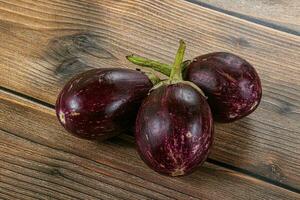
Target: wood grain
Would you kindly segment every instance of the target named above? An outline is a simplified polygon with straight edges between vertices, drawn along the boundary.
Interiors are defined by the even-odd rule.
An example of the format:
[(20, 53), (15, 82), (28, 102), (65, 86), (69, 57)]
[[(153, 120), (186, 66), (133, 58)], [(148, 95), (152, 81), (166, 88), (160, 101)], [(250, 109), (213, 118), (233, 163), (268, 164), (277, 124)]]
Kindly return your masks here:
[(186, 58), (192, 58), (197, 55), (215, 51), (229, 51), (240, 55), (251, 62), (257, 69), (261, 77), (263, 86), (263, 100), (257, 111), (250, 116), (236, 123), (227, 125), (217, 125), (215, 145), (211, 158), (218, 161), (250, 172), (299, 190), (300, 186), (300, 126), (299, 122), (300, 116), (300, 67), (300, 37), (281, 32), (220, 13), (185, 1), (157, 0), (140, 1), (136, 0), (124, 1), (102, 0), (79, 1), (59, 0), (50, 1), (42, 0), (13, 0), (9, 1), (0, 0), (0, 73), (4, 75), (0, 79), (0, 85), (54, 105), (57, 94), (67, 80), (73, 75), (85, 70), (96, 67), (136, 67), (125, 61), (125, 55), (135, 53), (160, 60), (164, 62), (172, 62), (179, 38), (183, 39), (187, 42), (188, 48)]
[[(240, 173), (207, 163), (190, 176), (178, 178), (172, 178), (159, 175), (150, 170), (139, 158), (134, 148), (133, 139), (129, 136), (118, 137), (104, 143), (92, 142), (78, 139), (65, 132), (57, 122), (54, 110), (37, 104), (6, 92), (0, 91), (0, 198), (10, 195), (16, 198), (25, 199), (119, 199), (160, 199), (164, 200), (171, 199), (285, 199), (293, 200), (300, 197), (300, 195), (282, 188), (264, 182)], [(15, 123), (6, 123), (11, 121)]]
[(247, 20), (266, 25), (270, 27), (300, 35), (300, 1), (296, 0), (288, 0), (290, 1), (278, 0), (241, 0), (237, 2), (230, 0), (189, 0), (191, 1), (210, 8), (224, 12), (231, 15), (240, 17)]

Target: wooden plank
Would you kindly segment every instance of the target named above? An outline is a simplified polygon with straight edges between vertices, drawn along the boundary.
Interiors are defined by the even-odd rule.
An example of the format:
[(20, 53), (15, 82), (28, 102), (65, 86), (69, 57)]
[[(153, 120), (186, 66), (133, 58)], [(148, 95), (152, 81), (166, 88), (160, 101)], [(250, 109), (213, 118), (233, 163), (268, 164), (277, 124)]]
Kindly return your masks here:
[(76, 138), (65, 132), (56, 121), (54, 110), (37, 104), (8, 93), (1, 91), (0, 96), (0, 181), (0, 188), (19, 191), (13, 195), (25, 194), (29, 197), (44, 199), (50, 198), (61, 199), (175, 199), (293, 199), (300, 198), (300, 194), (295, 193), (240, 173), (211, 164), (207, 162), (193, 174), (189, 176), (178, 178), (172, 178), (160, 175), (151, 170), (143, 163), (134, 149), (133, 138), (129, 136), (122, 136), (103, 143), (92, 142)]
[(22, 200), (22, 199), (16, 197), (9, 192), (11, 191), (6, 191), (1, 188), (0, 189), (0, 195), (1, 199), (5, 200), (9, 200), (13, 199)]
[[(36, 197), (36, 193), (31, 191), (29, 191), (25, 189), (18, 187), (15, 186), (16, 182), (11, 177), (11, 179), (0, 175), (1, 178), (0, 179), (2, 180), (0, 184), (0, 190), (2, 190), (6, 191), (10, 194), (14, 194), (19, 196), (17, 197), (20, 199), (33, 200), (37, 199)], [(45, 200), (49, 199), (49, 197), (44, 195), (40, 195), (38, 199)], [(8, 181), (9, 180), (13, 180), (11, 185), (4, 182), (4, 180)], [(2, 198), (1, 194), (0, 197)], [(14, 200), (16, 198), (15, 196)]]
[(294, 188), (300, 189), (300, 139), (299, 134), (300, 126), (299, 122), (300, 108), (300, 67), (300, 38), (296, 36), (277, 31), (226, 15), (183, 1), (163, 1), (155, 0), (139, 1), (135, 0), (125, 1), (100, 0), (88, 1), (65, 1), (61, 0), (49, 1), (44, 0), (32, 1), (10, 0), (12, 1), (0, 1), (0, 73), (5, 75), (0, 77), (0, 84), (5, 87), (53, 104), (59, 91), (65, 82), (73, 75), (79, 72), (94, 67), (118, 66), (134, 68), (124, 59), (125, 55), (135, 52), (141, 55), (161, 60), (165, 62), (172, 62), (179, 38), (184, 39), (188, 44), (187, 58), (213, 51), (228, 51), (239, 54), (255, 65), (262, 79), (263, 89), (263, 100), (258, 110), (250, 116), (234, 124), (224, 125), (217, 124), (215, 143), (211, 158), (251, 172)]
[(263, 24), (277, 29), (289, 32), (300, 35), (300, 0), (279, 1), (281, 0), (274, 1), (266, 0), (267, 1), (255, 0), (250, 1), (248, 0), (241, 0), (237, 2), (230, 0), (187, 0), (196, 3), (231, 15), (240, 17), (247, 20), (253, 21), (257, 23)]

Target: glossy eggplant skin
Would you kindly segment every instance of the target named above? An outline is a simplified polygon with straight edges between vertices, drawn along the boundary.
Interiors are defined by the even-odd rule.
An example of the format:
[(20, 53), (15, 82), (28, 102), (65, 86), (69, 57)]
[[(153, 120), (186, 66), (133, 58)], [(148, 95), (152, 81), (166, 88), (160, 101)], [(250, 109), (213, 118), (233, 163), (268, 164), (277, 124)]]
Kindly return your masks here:
[(153, 86), (148, 77), (141, 72), (133, 70), (121, 68), (101, 68), (87, 71), (75, 77), (66, 84), (59, 95), (56, 104), (56, 113), (60, 122), (65, 129), (76, 136), (81, 138), (103, 140), (112, 137), (125, 131), (134, 125), (136, 114), (142, 101), (147, 95), (149, 91)]
[(193, 82), (200, 88), (201, 88), (208, 97), (208, 102), (211, 108), (215, 121), (228, 123), (237, 120), (248, 115), (256, 109), (260, 102), (262, 95), (262, 89), (260, 79), (256, 71), (251, 64), (250, 64), (245, 60), (233, 54), (224, 52), (217, 52), (200, 56), (194, 59), (184, 72), (184, 79)]
[(137, 148), (141, 157), (148, 166), (159, 173), (172, 176), (178, 176), (190, 173), (206, 159), (213, 141), (213, 120), (211, 112), (205, 98), (194, 88), (184, 83), (175, 83), (177, 84), (165, 85), (160, 87), (152, 91), (148, 97), (144, 100), (142, 105), (139, 110), (136, 122), (136, 129), (135, 133)]

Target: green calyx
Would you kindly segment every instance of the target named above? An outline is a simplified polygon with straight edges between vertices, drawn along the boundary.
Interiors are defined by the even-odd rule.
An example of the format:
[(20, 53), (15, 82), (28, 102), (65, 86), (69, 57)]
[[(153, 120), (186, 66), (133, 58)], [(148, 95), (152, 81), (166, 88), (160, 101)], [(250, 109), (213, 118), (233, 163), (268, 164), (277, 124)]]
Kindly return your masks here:
[(154, 86), (153, 89), (155, 89), (163, 85), (168, 84), (173, 84), (184, 81), (183, 80), (182, 75), (182, 67), (187, 66), (187, 62), (183, 63), (184, 53), (185, 55), (186, 46), (185, 42), (182, 40), (180, 40), (179, 45), (179, 47), (176, 54), (173, 66), (168, 65), (160, 62), (137, 56), (133, 55), (126, 56), (127, 59), (134, 64), (150, 68), (160, 72), (170, 77), (169, 78), (168, 80), (161, 81), (156, 75), (150, 72), (144, 72), (148, 77), (151, 81)]
[(150, 68), (162, 73), (163, 74), (169, 76), (169, 83), (173, 83), (178, 82), (183, 80), (182, 76), (182, 72), (190, 63), (190, 61), (187, 61), (183, 62), (183, 58), (185, 53), (186, 46), (184, 41), (180, 40), (178, 49), (173, 66), (156, 61), (134, 55), (133, 54), (125, 57), (134, 64), (144, 67)]
[(205, 96), (202, 90), (193, 83), (189, 81), (184, 81), (182, 75), (182, 73), (192, 61), (188, 60), (183, 62), (186, 46), (184, 41), (180, 39), (179, 45), (174, 62), (174, 64), (172, 65), (165, 64), (158, 61), (153, 60), (138, 56), (133, 54), (125, 57), (131, 62), (139, 66), (150, 68), (163, 74), (169, 77), (169, 79), (160, 81), (153, 73), (154, 77), (155, 78), (150, 78), (150, 76), (148, 75), (154, 86), (150, 91), (154, 90), (164, 85), (172, 84), (176, 84), (177, 83), (182, 82), (189, 85), (194, 88), (205, 97)]
[(156, 61), (141, 57), (133, 55), (126, 56), (127, 59), (134, 64), (141, 66), (150, 68), (160, 72), (168, 76), (169, 76), (169, 80), (161, 81), (156, 75), (151, 72), (144, 72), (148, 77), (151, 81), (155, 88), (165, 84), (171, 84), (183, 81), (182, 76), (182, 67), (186, 67), (188, 62), (187, 61), (183, 63), (183, 59), (186, 47), (184, 40), (180, 40), (180, 44), (177, 52), (173, 66), (173, 67), (169, 65)]

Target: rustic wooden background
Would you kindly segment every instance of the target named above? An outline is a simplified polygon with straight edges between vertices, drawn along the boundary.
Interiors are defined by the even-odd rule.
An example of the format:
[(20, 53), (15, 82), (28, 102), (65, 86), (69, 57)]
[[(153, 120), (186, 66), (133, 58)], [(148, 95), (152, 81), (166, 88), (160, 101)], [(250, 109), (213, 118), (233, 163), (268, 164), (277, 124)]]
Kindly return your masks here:
[(300, 33), (300, 4), (299, 0), (287, 0), (289, 1), (281, 0), (241, 0), (237, 1), (229, 0), (188, 0), (190, 1), (206, 7), (238, 17), (244, 19), (263, 25), (294, 34), (299, 35)]
[[(250, 1), (242, 0), (240, 10), (233, 1), (225, 0), (223, 4), (217, 0), (84, 0), (0, 0), (0, 182), (0, 199), (162, 199), (296, 199), (300, 199), (300, 59), (299, 9), (300, 2), (296, 0), (286, 1)], [(263, 99), (257, 111), (248, 117), (233, 124), (216, 124), (216, 134), (215, 145), (208, 161), (192, 175), (178, 178), (169, 178), (153, 172), (141, 161), (135, 151), (132, 137), (124, 135), (103, 143), (91, 142), (78, 139), (66, 133), (57, 122), (54, 111), (54, 103), (58, 93), (66, 81), (76, 74), (87, 69), (110, 66), (131, 68), (135, 67), (126, 61), (125, 56), (134, 53), (172, 63), (179, 39), (184, 39), (188, 46), (186, 58), (192, 58), (198, 55), (215, 51), (228, 51), (240, 55), (254, 64), (261, 77), (263, 86)], [(251, 5), (257, 5), (256, 9), (263, 12), (257, 12)]]

